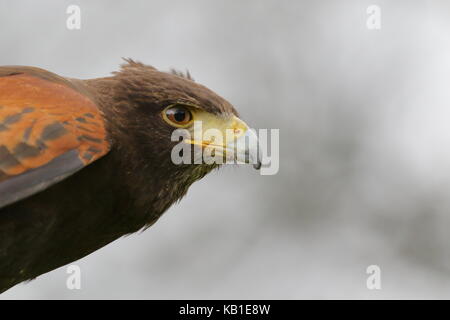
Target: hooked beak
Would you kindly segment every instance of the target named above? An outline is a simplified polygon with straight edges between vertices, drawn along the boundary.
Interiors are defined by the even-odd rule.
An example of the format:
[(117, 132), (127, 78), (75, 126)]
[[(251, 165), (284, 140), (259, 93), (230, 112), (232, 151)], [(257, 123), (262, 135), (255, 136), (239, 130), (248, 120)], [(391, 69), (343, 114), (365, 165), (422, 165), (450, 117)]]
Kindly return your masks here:
[[(258, 170), (261, 168), (261, 154), (257, 135), (253, 130), (249, 128), (247, 124), (236, 116), (233, 116), (225, 120), (223, 119), (207, 119), (210, 121), (203, 121), (194, 126), (194, 139), (186, 139), (185, 142), (195, 145), (201, 145), (204, 151), (215, 154), (215, 156), (226, 158), (226, 163), (253, 164), (253, 167)], [(195, 130), (201, 130), (201, 136), (195, 135)]]
[(258, 138), (255, 132), (251, 129), (247, 127), (245, 134), (236, 140), (236, 161), (243, 163), (248, 163), (253, 164), (253, 166), (256, 170), (260, 169), (262, 164)]

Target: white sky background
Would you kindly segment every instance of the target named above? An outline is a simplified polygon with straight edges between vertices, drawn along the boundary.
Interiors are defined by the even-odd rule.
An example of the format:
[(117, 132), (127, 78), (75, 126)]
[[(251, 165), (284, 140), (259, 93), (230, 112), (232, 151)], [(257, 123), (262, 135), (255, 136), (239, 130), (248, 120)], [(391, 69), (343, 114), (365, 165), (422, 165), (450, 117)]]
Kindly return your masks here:
[[(194, 184), (186, 198), (172, 208), (149, 230), (117, 241), (79, 261), (82, 272), (82, 290), (66, 290), (64, 267), (7, 291), (1, 298), (347, 298), (450, 298), (450, 182), (450, 24), (450, 6), (444, 1), (223, 1), (133, 1), (118, 3), (103, 1), (41, 1), (37, 7), (34, 1), (0, 1), (0, 65), (28, 65), (39, 66), (64, 76), (86, 78), (101, 77), (118, 68), (120, 57), (131, 57), (164, 70), (171, 68), (189, 69), (196, 80), (214, 90), (234, 104), (246, 121), (257, 128), (280, 128), (281, 146), (280, 173), (274, 176), (260, 176), (248, 166), (225, 168)], [(66, 30), (66, 9), (69, 4), (79, 4), (82, 11), (82, 28), (78, 31)], [(366, 27), (366, 7), (372, 4), (380, 5), (382, 14), (381, 31), (369, 31)], [(372, 291), (366, 288), (366, 266), (378, 264), (382, 272), (382, 290)]]

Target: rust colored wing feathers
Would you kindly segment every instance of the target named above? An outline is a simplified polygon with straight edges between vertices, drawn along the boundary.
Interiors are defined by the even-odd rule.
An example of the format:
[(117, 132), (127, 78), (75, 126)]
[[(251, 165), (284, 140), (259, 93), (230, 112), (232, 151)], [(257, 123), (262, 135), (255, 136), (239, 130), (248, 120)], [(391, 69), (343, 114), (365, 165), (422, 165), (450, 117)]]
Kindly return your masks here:
[(96, 160), (108, 152), (109, 145), (103, 119), (96, 105), (86, 96), (60, 81), (52, 81), (25, 73), (20, 73), (2, 76), (0, 67), (0, 207), (21, 199), (43, 189)]

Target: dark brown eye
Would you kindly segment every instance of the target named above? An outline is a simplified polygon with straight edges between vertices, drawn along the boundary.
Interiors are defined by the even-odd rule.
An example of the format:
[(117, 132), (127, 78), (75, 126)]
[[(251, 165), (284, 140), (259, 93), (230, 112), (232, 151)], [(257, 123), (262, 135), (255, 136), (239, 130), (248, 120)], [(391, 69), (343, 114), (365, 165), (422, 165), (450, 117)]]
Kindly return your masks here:
[(190, 111), (186, 108), (182, 106), (175, 106), (167, 108), (164, 112), (164, 117), (169, 124), (176, 126), (185, 126), (189, 124), (192, 120), (192, 115)]

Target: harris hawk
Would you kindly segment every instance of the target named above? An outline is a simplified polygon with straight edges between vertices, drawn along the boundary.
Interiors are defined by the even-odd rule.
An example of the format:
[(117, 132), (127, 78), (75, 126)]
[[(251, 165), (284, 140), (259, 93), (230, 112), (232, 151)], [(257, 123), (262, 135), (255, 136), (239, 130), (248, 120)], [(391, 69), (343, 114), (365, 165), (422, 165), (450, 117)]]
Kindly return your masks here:
[[(220, 165), (216, 163), (175, 164), (171, 158), (171, 151), (177, 142), (172, 141), (171, 134), (178, 128), (192, 130), (194, 121), (201, 121), (205, 128), (215, 128), (221, 131), (232, 130), (237, 139), (258, 139), (239, 117), (231, 104), (207, 88), (193, 81), (190, 76), (175, 72), (161, 72), (152, 67), (126, 58), (122, 68), (109, 77), (85, 80), (65, 78), (39, 68), (16, 66), (0, 67), (0, 292), (85, 256), (122, 236), (149, 227), (175, 202), (184, 196), (191, 184)], [(260, 167), (259, 156), (249, 157), (255, 147), (247, 144), (235, 150), (234, 159), (244, 154), (244, 162), (252, 162), (256, 168)], [(207, 147), (226, 154), (227, 145), (203, 141), (201, 137), (182, 143), (200, 145), (202, 150)]]

